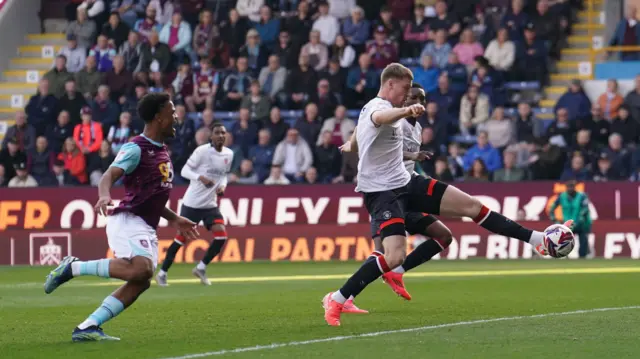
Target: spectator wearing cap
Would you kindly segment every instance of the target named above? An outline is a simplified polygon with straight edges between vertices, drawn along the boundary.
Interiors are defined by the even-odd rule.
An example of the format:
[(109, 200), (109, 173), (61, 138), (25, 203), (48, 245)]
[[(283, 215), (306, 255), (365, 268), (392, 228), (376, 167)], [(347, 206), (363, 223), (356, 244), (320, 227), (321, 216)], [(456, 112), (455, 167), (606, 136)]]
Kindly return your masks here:
[(340, 24), (337, 18), (330, 14), (330, 5), (326, 1), (322, 1), (319, 5), (319, 16), (315, 21), (313, 25), (312, 29), (318, 31), (320, 35), (321, 42), (328, 46), (333, 45), (339, 33), (340, 29)]
[[(70, 122), (70, 115), (68, 111), (62, 110), (57, 117), (57, 122), (47, 128), (46, 136), (49, 143), (49, 147), (56, 155), (62, 151), (62, 146), (67, 137), (72, 137), (75, 125)], [(77, 112), (80, 114), (80, 111)]]
[(352, 9), (356, 7), (356, 0), (327, 0), (329, 5), (329, 14), (337, 19), (342, 20), (350, 16)]
[(110, 9), (112, 12), (117, 11), (122, 19), (129, 27), (133, 28), (139, 14), (144, 14), (145, 9), (148, 2), (147, 0), (112, 0)]
[(322, 118), (320, 118), (317, 105), (311, 102), (306, 105), (303, 117), (295, 121), (294, 127), (299, 133), (301, 138), (305, 140), (306, 143), (312, 145), (316, 142), (319, 135), (322, 124)]
[(221, 23), (220, 30), (221, 37), (224, 43), (228, 44), (231, 50), (231, 54), (237, 54), (239, 50), (244, 44), (246, 40), (246, 35), (249, 28), (249, 25), (246, 20), (239, 15), (238, 11), (234, 8), (229, 11), (228, 19)]
[(404, 45), (403, 56), (410, 57), (418, 57), (424, 45), (430, 38), (430, 31), (427, 19), (425, 17), (424, 5), (416, 4), (414, 11), (414, 18), (405, 26), (404, 33)]
[(454, 40), (459, 36), (461, 29), (460, 24), (454, 16), (448, 12), (448, 7), (446, 1), (441, 0), (435, 3), (435, 8), (436, 16), (430, 20), (430, 29), (432, 32), (432, 37), (434, 40), (437, 38), (439, 30), (445, 30), (445, 39), (448, 35), (448, 37)]
[(484, 128), (488, 134), (489, 143), (494, 147), (502, 151), (509, 145), (515, 141), (515, 127), (512, 120), (506, 117), (504, 111), (503, 107), (498, 106), (494, 108), (491, 118), (486, 123)]
[(170, 22), (173, 14), (177, 11), (178, 6), (180, 5), (176, 2), (174, 6), (174, 1), (164, 0), (152, 0), (149, 2), (149, 6), (154, 7), (156, 14), (156, 22), (162, 25), (164, 25)]
[(325, 69), (328, 63), (329, 55), (328, 46), (321, 42), (320, 32), (316, 30), (311, 30), (309, 37), (309, 42), (304, 45), (301, 50), (300, 54), (303, 55), (308, 56), (309, 60), (309, 66), (313, 67), (317, 71), (321, 71)]
[[(298, 130), (294, 129), (290, 129), (287, 133), (285, 140), (281, 141), (276, 147), (273, 160), (273, 165), (282, 166), (282, 172), (289, 181), (294, 182), (301, 182), (307, 169), (311, 167), (313, 163), (313, 157), (312, 152), (308, 144), (304, 139), (300, 138)], [(268, 179), (264, 182), (267, 184)]]
[(76, 37), (78, 45), (81, 48), (88, 49), (92, 47), (97, 32), (96, 23), (92, 20), (88, 19), (86, 9), (77, 9), (77, 20), (71, 22), (67, 27), (66, 32), (66, 36), (73, 35)]
[(75, 74), (76, 87), (79, 92), (81, 92), (86, 99), (89, 100), (96, 94), (102, 80), (102, 75), (97, 69), (97, 62), (95, 56), (89, 56), (86, 61), (85, 68)]
[[(67, 45), (62, 48), (58, 54), (59, 55), (64, 55), (66, 59), (66, 68), (68, 72), (75, 73), (79, 71), (84, 67), (86, 59), (87, 49), (79, 47), (77, 42), (77, 38), (75, 34), (70, 34), (66, 36), (67, 40)], [(57, 63), (57, 57), (56, 60)]]
[(281, 25), (280, 19), (273, 17), (272, 11), (270, 7), (266, 5), (260, 7), (259, 16), (260, 14), (259, 20), (253, 24), (254, 29), (258, 31), (261, 40), (263, 45), (269, 50), (274, 49), (277, 43), (278, 37), (279, 32)]
[(150, 39), (152, 32), (160, 32), (162, 28), (161, 24), (157, 23), (156, 18), (156, 13), (155, 8), (151, 6), (147, 6), (145, 12), (145, 17), (136, 21), (135, 25), (133, 27), (134, 30), (140, 34), (142, 43), (147, 43)]
[(258, 80), (261, 88), (264, 93), (269, 96), (272, 102), (276, 100), (276, 96), (284, 89), (287, 73), (286, 69), (280, 65), (280, 58), (276, 55), (270, 55), (268, 61), (268, 65), (262, 68), (259, 75)]
[(587, 167), (587, 163), (585, 158), (581, 152), (576, 151), (572, 153), (572, 157), (570, 159), (570, 164), (568, 168), (565, 168), (561, 175), (560, 180), (564, 181), (568, 180), (587, 181), (592, 180), (592, 175)]
[[(125, 111), (120, 113), (119, 120), (119, 124), (115, 125), (110, 128), (107, 136), (107, 140), (111, 143), (112, 153), (118, 153), (121, 147), (126, 143), (127, 143), (129, 138), (135, 135), (135, 132), (132, 127), (131, 122), (131, 114)], [(176, 113), (178, 110), (176, 107)]]
[(596, 168), (593, 174), (593, 181), (598, 182), (614, 181), (626, 179), (626, 178), (620, 168), (615, 167), (612, 162), (610, 155), (606, 152), (602, 152), (598, 158)]
[(49, 147), (46, 137), (40, 135), (37, 139), (35, 148), (27, 151), (27, 170), (36, 180), (39, 184), (46, 183), (53, 175), (52, 170), (56, 155)]
[(529, 16), (525, 13), (523, 9), (524, 5), (524, 0), (511, 0), (511, 5), (509, 9), (503, 16), (501, 20), (501, 27), (505, 27), (509, 33), (509, 38), (514, 41), (518, 41), (522, 39), (524, 29), (530, 21)]
[(179, 12), (174, 12), (171, 18), (171, 21), (165, 24), (159, 34), (160, 41), (168, 46), (172, 54), (174, 64), (178, 65), (190, 60), (192, 51), (191, 47), (192, 37), (192, 31), (190, 25), (185, 21), (183, 21), (182, 14)]
[(120, 16), (118, 12), (113, 12), (109, 15), (108, 22), (103, 25), (101, 33), (102, 35), (106, 36), (110, 44), (112, 44), (118, 50), (127, 40), (129, 33), (131, 29), (128, 25), (121, 21)]
[(319, 147), (322, 143), (323, 139), (323, 135), (326, 131), (331, 133), (331, 143), (337, 146), (340, 146), (349, 140), (350, 135), (354, 130), (356, 125), (354, 121), (346, 117), (347, 110), (345, 106), (341, 105), (335, 109), (335, 115), (325, 120), (320, 131), (320, 135), (315, 144)]
[(125, 68), (131, 73), (139, 71), (140, 60), (141, 54), (141, 44), (138, 33), (134, 31), (130, 31), (128, 35), (127, 41), (120, 46), (118, 54), (124, 57), (125, 64)]
[(228, 110), (230, 111), (237, 110), (243, 97), (249, 92), (250, 86), (252, 79), (248, 70), (248, 58), (240, 56), (236, 62), (236, 69), (226, 76), (223, 86), (224, 97), (222, 101), (222, 109)]
[(274, 154), (275, 147), (272, 143), (270, 131), (264, 127), (258, 134), (258, 144), (253, 146), (249, 150), (248, 158), (252, 161), (253, 167), (259, 182), (263, 181), (268, 177)]
[(50, 91), (55, 97), (59, 99), (65, 92), (65, 84), (68, 79), (73, 79), (73, 75), (67, 70), (66, 66), (67, 60), (65, 55), (58, 55), (55, 60), (54, 67), (45, 74), (43, 77), (49, 81), (49, 85)]
[(5, 172), (5, 179), (9, 180), (15, 176), (15, 171), (14, 164), (21, 162), (26, 162), (26, 155), (24, 151), (20, 151), (17, 139), (13, 138), (9, 138), (6, 143), (7, 146), (5, 150), (0, 151), (0, 165), (4, 166)]
[(240, 105), (240, 108), (245, 108), (249, 110), (251, 119), (261, 121), (268, 118), (271, 106), (271, 102), (268, 96), (261, 92), (260, 82), (258, 80), (254, 80), (251, 82), (249, 94), (244, 96)]
[(15, 124), (7, 129), (3, 140), (2, 149), (6, 150), (9, 139), (13, 139), (17, 142), (19, 150), (25, 152), (34, 148), (36, 139), (36, 132), (34, 128), (27, 123), (27, 118), (25, 113), (21, 108), (15, 112)]
[(366, 53), (364, 53), (359, 56), (357, 67), (353, 67), (348, 73), (347, 78), (347, 88), (349, 89), (345, 95), (346, 97), (344, 100), (346, 104), (352, 108), (355, 108), (364, 105), (367, 101), (375, 96), (379, 88), (379, 74), (371, 67), (371, 57)]
[(473, 147), (469, 148), (464, 156), (464, 170), (469, 172), (475, 159), (481, 158), (489, 171), (492, 172), (502, 167), (500, 155), (498, 151), (489, 144), (488, 139), (488, 134), (482, 130), (477, 137), (477, 142)]
[(252, 22), (258, 22), (260, 19), (260, 10), (264, 3), (264, 0), (238, 0), (236, 5), (236, 9), (239, 15), (244, 17), (248, 17)]
[[(629, 4), (625, 14), (625, 18), (621, 19), (617, 25), (609, 43), (609, 46), (637, 46), (640, 42), (640, 26), (638, 26), (637, 8), (634, 4)], [(640, 57), (638, 52), (620, 52), (620, 59), (623, 61), (637, 61)]]
[(270, 144), (274, 146), (281, 142), (285, 138), (286, 134), (289, 129), (289, 125), (282, 119), (280, 109), (277, 107), (273, 107), (270, 112), (269, 119), (263, 122), (262, 127), (264, 129), (268, 129), (270, 133)]
[(8, 183), (8, 187), (12, 188), (16, 188), (37, 187), (38, 185), (37, 181), (28, 173), (26, 163), (24, 162), (14, 163), (14, 167), (16, 174)]
[(424, 89), (427, 93), (431, 93), (435, 91), (438, 87), (438, 80), (441, 74), (440, 68), (434, 65), (433, 58), (429, 55), (424, 55), (421, 60), (421, 67), (412, 67), (411, 69), (414, 75), (414, 82), (422, 85)]
[(453, 52), (457, 54), (459, 61), (466, 66), (469, 67), (473, 65), (477, 56), (481, 56), (484, 54), (484, 50), (481, 44), (475, 40), (472, 30), (467, 28), (468, 29), (463, 30), (460, 36), (460, 40), (452, 50)]
[(315, 90), (318, 80), (318, 74), (310, 65), (309, 56), (305, 54), (300, 54), (297, 68), (290, 71), (285, 84), (285, 93), (291, 96), (288, 100), (288, 107), (292, 109), (302, 109), (308, 101), (311, 95)]
[[(86, 172), (86, 162), (85, 155), (80, 151), (76, 145), (76, 141), (71, 136), (65, 140), (63, 147), (63, 151), (58, 155), (58, 159), (64, 161), (64, 169), (69, 172), (70, 175), (81, 184), (87, 183), (88, 179)], [(101, 142), (97, 142), (99, 148)]]
[(262, 44), (260, 36), (257, 30), (251, 29), (247, 32), (245, 45), (240, 48), (239, 56), (247, 58), (249, 70), (252, 76), (253, 77), (257, 77), (261, 69), (268, 64), (269, 51), (267, 47)]
[(141, 53), (140, 64), (138, 70), (143, 72), (162, 73), (166, 73), (171, 70), (172, 54), (169, 46), (159, 41), (159, 36), (157, 32), (153, 31), (149, 36), (149, 41), (141, 46)]
[(548, 70), (547, 71), (548, 52), (544, 44), (541, 40), (537, 39), (534, 24), (528, 23), (524, 30), (524, 41), (518, 41), (516, 47), (516, 61), (518, 72), (516, 78), (521, 81), (541, 81), (544, 86), (547, 82), (547, 78)]
[(625, 99), (619, 94), (618, 82), (614, 79), (608, 79), (607, 82), (607, 87), (605, 92), (598, 97), (597, 102), (602, 110), (604, 119), (610, 121), (618, 115), (618, 110), (623, 103)]
[(69, 79), (65, 82), (64, 93), (59, 101), (59, 110), (63, 111), (67, 111), (70, 117), (70, 121), (73, 126), (77, 125), (81, 122), (80, 113), (82, 108), (88, 104), (83, 94), (76, 89), (76, 83), (73, 78)]
[(451, 47), (447, 41), (447, 30), (443, 29), (438, 29), (435, 34), (434, 41), (430, 42), (426, 45), (421, 53), (420, 57), (427, 55), (432, 56), (435, 64), (440, 68), (444, 68), (447, 64), (450, 52), (452, 51)]
[(249, 148), (257, 142), (258, 132), (258, 127), (255, 121), (251, 121), (249, 109), (241, 108), (238, 114), (238, 120), (232, 125), (231, 132), (233, 135), (236, 144), (241, 148), (244, 158), (248, 157)]
[(81, 111), (82, 123), (77, 125), (74, 129), (73, 138), (76, 142), (77, 147), (83, 154), (96, 153), (99, 149), (104, 137), (101, 124), (92, 120), (92, 111), (90, 107), (84, 107)]
[(609, 125), (609, 133), (616, 133), (621, 135), (624, 143), (631, 144), (636, 142), (640, 133), (640, 126), (635, 119), (630, 117), (630, 111), (626, 105), (622, 105), (618, 110), (618, 116), (609, 122), (602, 120)]
[(403, 29), (401, 25), (399, 20), (393, 17), (391, 9), (387, 6), (385, 6), (380, 9), (380, 14), (379, 18), (374, 23), (374, 28), (380, 26), (384, 27), (387, 35), (387, 39), (395, 45), (397, 50), (400, 50), (403, 40)]
[(484, 53), (484, 57), (488, 60), (490, 65), (496, 70), (505, 73), (511, 70), (515, 60), (515, 46), (513, 42), (509, 40), (508, 30), (505, 27), (498, 30), (496, 39), (491, 40)]
[(345, 19), (342, 25), (342, 33), (346, 38), (348, 42), (356, 48), (356, 50), (360, 50), (364, 48), (365, 43), (369, 37), (370, 27), (370, 22), (364, 18), (364, 10), (356, 5), (351, 11), (351, 16)]
[(572, 81), (568, 88), (568, 91), (563, 94), (558, 100), (553, 111), (557, 111), (560, 108), (566, 108), (568, 112), (569, 120), (574, 121), (578, 119), (584, 118), (589, 116), (592, 105), (590, 100), (584, 90), (580, 81), (576, 79)]
[(475, 134), (477, 126), (486, 122), (489, 117), (489, 109), (490, 105), (488, 95), (482, 94), (476, 86), (470, 86), (468, 92), (462, 97), (459, 117), (460, 125), (460, 132), (464, 135)]
[(390, 63), (398, 61), (398, 55), (396, 47), (392, 42), (387, 39), (387, 29), (381, 25), (374, 30), (374, 40), (368, 42), (366, 49), (367, 52), (371, 58), (374, 69), (378, 70), (382, 70)]
[(37, 136), (43, 134), (47, 127), (55, 122), (55, 117), (57, 114), (59, 106), (59, 102), (55, 96), (50, 91), (49, 81), (45, 78), (44, 78), (39, 81), (37, 93), (30, 98), (25, 109), (29, 123), (35, 128)]
[(342, 157), (337, 145), (334, 142), (334, 134), (328, 130), (323, 132), (322, 132), (318, 139), (319, 144), (315, 147), (314, 156), (314, 165), (317, 172), (318, 182), (323, 183), (331, 183), (339, 174), (341, 166)]

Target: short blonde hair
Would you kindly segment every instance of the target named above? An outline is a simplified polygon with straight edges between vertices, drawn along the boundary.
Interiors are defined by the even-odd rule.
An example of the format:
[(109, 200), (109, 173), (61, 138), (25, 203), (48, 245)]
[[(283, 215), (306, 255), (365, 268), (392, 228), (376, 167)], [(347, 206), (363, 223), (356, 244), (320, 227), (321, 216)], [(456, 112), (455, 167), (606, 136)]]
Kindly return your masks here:
[(387, 81), (391, 79), (403, 80), (406, 79), (413, 81), (414, 77), (411, 70), (403, 65), (399, 63), (392, 63), (387, 65), (382, 72), (381, 77), (381, 83), (383, 84)]

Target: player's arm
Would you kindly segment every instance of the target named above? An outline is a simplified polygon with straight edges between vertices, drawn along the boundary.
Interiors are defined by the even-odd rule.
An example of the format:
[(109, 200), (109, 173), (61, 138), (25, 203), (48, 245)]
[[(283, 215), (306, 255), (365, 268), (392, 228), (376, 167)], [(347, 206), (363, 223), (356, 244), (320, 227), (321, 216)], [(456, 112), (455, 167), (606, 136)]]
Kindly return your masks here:
[(188, 239), (192, 240), (197, 239), (199, 234), (196, 228), (197, 224), (188, 219), (184, 217), (180, 216), (170, 209), (166, 207), (164, 207), (161, 213), (161, 217), (167, 220), (171, 226), (177, 229), (179, 233), (180, 233)]
[(408, 161), (408, 160), (421, 162), (427, 159), (430, 159), (433, 155), (434, 154), (428, 151), (423, 151), (415, 152), (403, 151), (403, 160)]
[(114, 161), (102, 176), (98, 185), (99, 199), (95, 206), (97, 212), (106, 215), (108, 206), (112, 204), (112, 200), (110, 195), (110, 191), (114, 183), (120, 179), (125, 174), (133, 172), (140, 162), (141, 149), (138, 145), (130, 142), (123, 145)]
[(202, 155), (200, 148), (197, 148), (191, 155), (183, 167), (181, 171), (181, 176), (186, 179), (196, 181), (200, 181), (207, 187), (213, 186), (213, 181), (206, 177), (199, 174), (196, 170), (200, 164)]
[(424, 106), (419, 104), (415, 104), (410, 106), (401, 108), (390, 108), (382, 109), (374, 111), (371, 115), (371, 119), (375, 125), (380, 126), (394, 123), (403, 118), (408, 117), (417, 117), (421, 115), (425, 110)]
[(357, 127), (356, 127), (351, 135), (349, 140), (341, 146), (339, 148), (341, 152), (353, 152), (358, 153), (358, 147), (356, 135)]

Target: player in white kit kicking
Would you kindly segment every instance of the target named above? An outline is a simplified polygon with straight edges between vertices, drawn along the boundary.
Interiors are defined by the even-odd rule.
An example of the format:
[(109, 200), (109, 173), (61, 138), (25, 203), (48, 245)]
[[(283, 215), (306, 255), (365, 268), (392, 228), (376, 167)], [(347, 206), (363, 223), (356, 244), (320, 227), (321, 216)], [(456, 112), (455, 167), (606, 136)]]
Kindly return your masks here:
[[(418, 104), (402, 107), (412, 85), (413, 75), (409, 69), (398, 63), (391, 63), (381, 73), (381, 86), (377, 97), (368, 102), (361, 111), (356, 131), (356, 139), (360, 152), (356, 191), (363, 193), (365, 205), (374, 222), (379, 223), (380, 236), (383, 241), (384, 254), (370, 256), (339, 290), (327, 294), (322, 301), (325, 309), (324, 319), (330, 326), (339, 326), (344, 304), (351, 296), (355, 297), (369, 284), (384, 274), (403, 264), (406, 256), (406, 232), (405, 217), (407, 212), (418, 212), (455, 217), (470, 217), (479, 225), (492, 232), (517, 239), (531, 244), (544, 254), (543, 233), (528, 229), (496, 212), (490, 210), (475, 198), (454, 187), (433, 179), (420, 176), (412, 176), (407, 172), (403, 162), (403, 148), (401, 118), (418, 117), (425, 111), (424, 105)], [(440, 248), (436, 245), (432, 250), (440, 252)]]
[[(222, 123), (215, 123), (213, 129), (210, 143), (199, 146), (192, 154), (181, 171), (183, 177), (191, 181), (183, 198), (180, 215), (196, 223), (202, 222), (205, 227), (213, 233), (213, 239), (204, 257), (191, 272), (199, 278), (202, 284), (210, 285), (205, 269), (215, 256), (219, 254), (228, 238), (224, 224), (224, 219), (217, 205), (217, 195), (223, 195), (227, 185), (227, 175), (230, 171), (233, 158), (233, 151), (224, 146), (227, 131)], [(178, 251), (185, 243), (185, 238), (178, 234), (169, 248), (162, 266), (155, 278), (159, 286), (167, 286), (167, 273), (173, 262)]]

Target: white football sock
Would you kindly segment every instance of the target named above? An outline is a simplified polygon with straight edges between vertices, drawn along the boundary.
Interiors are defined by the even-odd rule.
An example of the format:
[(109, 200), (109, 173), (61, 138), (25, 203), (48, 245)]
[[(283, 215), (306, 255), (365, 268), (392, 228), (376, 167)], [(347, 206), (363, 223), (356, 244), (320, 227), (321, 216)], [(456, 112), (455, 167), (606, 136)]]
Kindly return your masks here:
[(71, 263), (72, 275), (75, 277), (79, 275), (80, 275), (80, 261), (76, 261)]
[(94, 320), (90, 318), (87, 318), (85, 321), (78, 325), (78, 328), (82, 330), (83, 330), (91, 326), (97, 325), (98, 323)]
[(542, 232), (536, 231), (532, 231), (531, 238), (530, 236), (529, 242), (534, 248), (540, 244), (544, 243), (543, 242), (544, 237), (544, 233)]
[(393, 272), (401, 274), (405, 273), (405, 269), (401, 266), (399, 266), (395, 268), (391, 271)]
[(354, 296), (352, 294), (350, 297), (349, 295), (348, 301), (353, 301), (354, 300)]
[(340, 291), (339, 289), (332, 294), (331, 298), (337, 302), (343, 304), (345, 303), (347, 299), (346, 299)]
[(200, 261), (197, 266), (196, 268), (199, 270), (205, 270), (206, 268), (206, 264), (204, 262)]
[(161, 269), (158, 274), (161, 276), (167, 276), (167, 272), (165, 272), (165, 271)]

